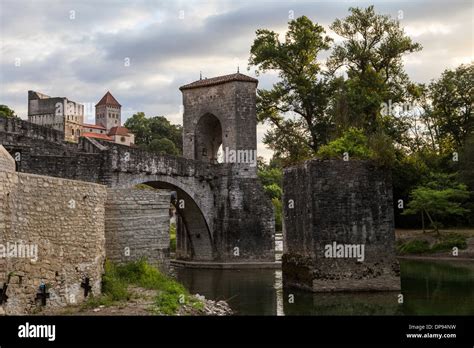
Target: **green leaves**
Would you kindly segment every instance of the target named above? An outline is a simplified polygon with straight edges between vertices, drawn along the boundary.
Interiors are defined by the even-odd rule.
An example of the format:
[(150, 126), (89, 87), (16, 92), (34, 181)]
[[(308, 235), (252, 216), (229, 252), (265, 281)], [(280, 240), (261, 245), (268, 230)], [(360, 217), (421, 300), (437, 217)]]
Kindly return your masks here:
[[(284, 40), (280, 40), (278, 33), (265, 29), (259, 29), (250, 51), (249, 65), (255, 66), (260, 74), (272, 69), (278, 72), (281, 81), (274, 84), (272, 90), (259, 90), (257, 101), (258, 122), (266, 122), (273, 127), (265, 134), (264, 143), (288, 164), (296, 163), (314, 156), (320, 147), (339, 136), (346, 130), (353, 127), (362, 129), (367, 136), (381, 131), (397, 142), (404, 140), (402, 134), (407, 129), (406, 122), (391, 115), (383, 117), (380, 112), (382, 103), (404, 101), (409, 80), (403, 68), (402, 59), (403, 55), (420, 50), (421, 46), (405, 35), (398, 22), (385, 15), (376, 14), (373, 5), (365, 9), (349, 8), (350, 15), (343, 19), (336, 19), (330, 27), (333, 31), (344, 39), (342, 43), (335, 46), (326, 62), (322, 62), (317, 58), (322, 52), (331, 49), (332, 39), (327, 36), (323, 27), (303, 16), (289, 22)], [(345, 73), (341, 77), (335, 74), (343, 67)]]
[(331, 39), (325, 35), (325, 28), (303, 16), (289, 22), (288, 30), (282, 43), (279, 38), (277, 33), (262, 28), (256, 32), (256, 37), (250, 51), (249, 65), (257, 66), (257, 72), (265, 72), (269, 70), (277, 70), (281, 81), (275, 84), (271, 90), (259, 90), (257, 97), (257, 118), (259, 122), (267, 122), (274, 127), (265, 136), (264, 143), (268, 145), (280, 156), (288, 159), (289, 163), (308, 158), (321, 144), (327, 141), (330, 120), (324, 114), (329, 100), (330, 90), (328, 83), (321, 75), (321, 66), (317, 59), (319, 53), (330, 48)]
[(463, 146), (468, 136), (474, 132), (474, 120), (473, 116), (474, 96), (473, 80), (474, 82), (474, 64), (462, 65), (454, 70), (445, 70), (440, 79), (429, 84), (429, 96), (432, 101), (432, 107), (433, 117), (435, 124), (439, 129), (440, 137), (452, 144), (453, 147), (458, 148)]
[(426, 213), (431, 223), (437, 231), (438, 225), (437, 220), (444, 217), (454, 215), (462, 216), (470, 211), (463, 207), (462, 203), (468, 199), (470, 195), (466, 185), (458, 183), (455, 179), (454, 175), (444, 174), (432, 174), (430, 180), (424, 184), (416, 187), (410, 194), (410, 201), (402, 215), (406, 215), (422, 213)]
[(8, 106), (4, 105), (0, 105), (0, 116), (12, 118), (15, 117), (17, 117), (14, 111), (15, 110), (10, 109)]
[(147, 118), (143, 112), (139, 112), (135, 114), (125, 122), (125, 126), (135, 135), (136, 144), (145, 149), (153, 152), (174, 155), (179, 155), (182, 151), (182, 127), (179, 125), (173, 125), (163, 116), (158, 116)]
[(343, 154), (347, 152), (351, 158), (366, 159), (370, 158), (372, 156), (372, 152), (368, 146), (368, 140), (367, 138), (361, 129), (350, 128), (339, 138), (320, 148), (317, 154), (319, 156), (326, 159), (331, 158), (342, 158)]

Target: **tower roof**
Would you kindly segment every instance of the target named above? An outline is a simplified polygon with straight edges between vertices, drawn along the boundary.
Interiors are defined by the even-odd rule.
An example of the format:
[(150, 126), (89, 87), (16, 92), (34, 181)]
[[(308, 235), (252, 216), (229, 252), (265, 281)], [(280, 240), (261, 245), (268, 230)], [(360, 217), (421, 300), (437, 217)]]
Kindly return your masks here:
[(102, 98), (96, 105), (97, 106), (101, 105), (116, 106), (121, 107), (121, 106), (118, 102), (108, 90), (107, 92)]
[(129, 130), (125, 127), (121, 126), (116, 126), (111, 128), (108, 134), (108, 136), (119, 135), (124, 135), (126, 136), (130, 134)]
[(252, 77), (239, 73), (233, 73), (235, 74), (226, 75), (210, 78), (201, 79), (193, 82), (189, 84), (184, 85), (179, 88), (181, 90), (196, 88), (202, 87), (206, 87), (225, 83), (234, 81), (251, 82), (258, 84), (258, 80)]

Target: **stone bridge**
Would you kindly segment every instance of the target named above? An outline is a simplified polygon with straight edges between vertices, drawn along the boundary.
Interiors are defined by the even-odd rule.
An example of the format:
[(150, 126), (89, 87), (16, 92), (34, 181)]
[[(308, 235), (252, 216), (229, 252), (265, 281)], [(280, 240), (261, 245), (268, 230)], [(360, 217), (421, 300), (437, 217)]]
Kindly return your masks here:
[(10, 153), (17, 163), (17, 171), (98, 183), (114, 188), (131, 188), (138, 184), (146, 184), (156, 188), (168, 189), (176, 192), (175, 204), (178, 216), (177, 241), (177, 258), (183, 260), (216, 262), (221, 263), (274, 261), (274, 224), (273, 207), (265, 194), (256, 174), (256, 166), (252, 163), (216, 163), (218, 146), (233, 150), (256, 151), (255, 96), (256, 80), (241, 74), (235, 74), (217, 78), (197, 81), (181, 88), (184, 102), (184, 155), (188, 158), (154, 154), (138, 149), (82, 137), (78, 144), (65, 142), (63, 133), (18, 119), (0, 117), (0, 142)]

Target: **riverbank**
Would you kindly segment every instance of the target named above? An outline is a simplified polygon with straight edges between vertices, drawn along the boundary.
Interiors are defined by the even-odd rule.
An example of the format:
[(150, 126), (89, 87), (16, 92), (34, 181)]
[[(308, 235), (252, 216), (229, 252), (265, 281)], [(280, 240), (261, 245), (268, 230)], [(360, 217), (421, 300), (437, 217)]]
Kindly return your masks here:
[(397, 254), (398, 258), (409, 259), (444, 260), (474, 260), (474, 229), (459, 229), (441, 230), (437, 233), (433, 231), (411, 230), (404, 230), (398, 229), (395, 231)]
[(124, 265), (115, 265), (109, 262), (106, 263), (103, 279), (102, 294), (96, 297), (89, 297), (87, 301), (79, 305), (74, 305), (62, 308), (44, 308), (36, 314), (40, 315), (167, 315), (184, 316), (215, 315), (219, 316), (232, 314), (232, 310), (225, 301), (215, 301), (207, 299), (203, 296), (198, 294), (193, 295), (179, 282), (143, 261), (128, 263)]

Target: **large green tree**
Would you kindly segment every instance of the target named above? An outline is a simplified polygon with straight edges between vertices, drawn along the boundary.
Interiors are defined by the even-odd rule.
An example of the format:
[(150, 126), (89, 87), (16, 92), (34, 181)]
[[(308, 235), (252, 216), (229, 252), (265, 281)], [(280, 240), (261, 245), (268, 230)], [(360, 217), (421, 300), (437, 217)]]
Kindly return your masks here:
[(281, 42), (276, 32), (264, 29), (257, 30), (257, 36), (250, 50), (249, 65), (257, 67), (257, 73), (261, 73), (271, 70), (278, 72), (280, 79), (271, 90), (259, 90), (257, 94), (257, 117), (260, 122), (268, 122), (272, 127), (265, 137), (263, 141), (279, 155), (294, 160), (305, 159), (320, 146), (328, 141), (331, 124), (325, 113), (330, 95), (330, 86), (321, 74), (321, 65), (317, 58), (320, 53), (330, 48), (331, 39), (326, 35), (323, 27), (303, 16), (289, 22), (289, 26), (284, 40)]
[(429, 86), (429, 97), (432, 103), (432, 116), (437, 127), (438, 135), (441, 139), (447, 143), (452, 144), (453, 148), (460, 149), (464, 144), (468, 136), (474, 132), (473, 106), (474, 106), (474, 64), (462, 65), (453, 70), (445, 70), (439, 79), (432, 82)]
[[(342, 42), (335, 46), (328, 61), (329, 73), (334, 74), (343, 68), (347, 76), (334, 100), (335, 106), (333, 110), (337, 119), (343, 118), (346, 123), (340, 128), (361, 127), (369, 133), (382, 129), (398, 141), (400, 134), (404, 130), (398, 119), (390, 115), (381, 115), (381, 103), (399, 103), (405, 100), (410, 81), (404, 70), (402, 59), (405, 54), (421, 50), (421, 45), (413, 42), (410, 37), (406, 36), (398, 21), (386, 15), (377, 14), (372, 5), (364, 9), (360, 8), (349, 8), (350, 15), (343, 19), (336, 19), (330, 27), (335, 33), (343, 38)], [(343, 109), (344, 114), (337, 113), (341, 110), (341, 103), (346, 105)]]

